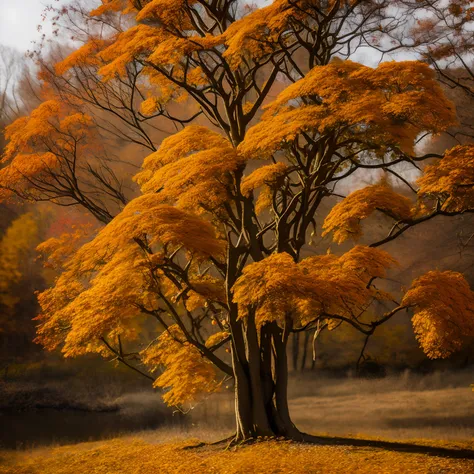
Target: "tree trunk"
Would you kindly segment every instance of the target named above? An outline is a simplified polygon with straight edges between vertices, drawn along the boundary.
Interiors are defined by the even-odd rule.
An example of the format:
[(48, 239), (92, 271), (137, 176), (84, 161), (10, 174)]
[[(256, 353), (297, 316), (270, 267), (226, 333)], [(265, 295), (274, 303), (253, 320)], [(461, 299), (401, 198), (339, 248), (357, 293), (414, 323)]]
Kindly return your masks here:
[(232, 354), (235, 382), (236, 442), (264, 436), (275, 436), (301, 440), (303, 436), (292, 423), (289, 411), (287, 390), (288, 386), (288, 362), (287, 351), (288, 335), (274, 323), (268, 323), (258, 330), (255, 326), (254, 315), (250, 314), (246, 322), (245, 334), (246, 358), (244, 363), (238, 356), (242, 348), (235, 347), (234, 340)]

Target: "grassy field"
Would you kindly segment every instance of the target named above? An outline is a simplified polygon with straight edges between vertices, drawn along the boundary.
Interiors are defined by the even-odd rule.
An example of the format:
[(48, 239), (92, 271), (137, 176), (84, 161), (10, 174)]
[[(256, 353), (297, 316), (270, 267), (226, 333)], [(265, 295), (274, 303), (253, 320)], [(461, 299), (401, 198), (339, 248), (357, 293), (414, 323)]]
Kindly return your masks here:
[(329, 474), (363, 473), (370, 474), (406, 474), (415, 473), (438, 474), (474, 474), (474, 460), (460, 457), (459, 449), (473, 449), (472, 443), (435, 443), (436, 448), (429, 454), (422, 454), (427, 447), (412, 444), (409, 452), (393, 443), (389, 447), (338, 445), (310, 445), (276, 440), (262, 441), (254, 444), (225, 449), (225, 444), (188, 449), (197, 440), (170, 440), (170, 433), (157, 431), (153, 434), (146, 433), (142, 435), (66, 446), (42, 448), (28, 451), (13, 451), (0, 453), (0, 474), (74, 474), (78, 473), (97, 474), (165, 474), (172, 473), (181, 474), (234, 473)]
[[(357, 436), (361, 434), (387, 439), (402, 440), (423, 438), (441, 441), (474, 439), (474, 393), (469, 385), (474, 382), (474, 376), (471, 369), (457, 372), (437, 372), (426, 375), (420, 375), (409, 372), (380, 379), (372, 380), (354, 378), (294, 377), (289, 381), (290, 411), (294, 422), (302, 431), (323, 433), (333, 436)], [(232, 429), (234, 423), (232, 394), (223, 393), (210, 398), (207, 403), (197, 407), (192, 414), (196, 424), (208, 426), (213, 429)]]
[[(59, 439), (54, 445), (22, 444), (22, 449), (0, 451), (0, 474), (96, 474), (237, 473), (325, 474), (380, 473), (474, 474), (474, 395), (469, 386), (473, 379), (472, 372), (468, 370), (455, 373), (443, 372), (420, 376), (408, 372), (378, 380), (368, 380), (353, 378), (335, 379), (319, 377), (292, 378), (290, 385), (291, 413), (296, 424), (304, 431), (329, 436), (318, 445), (306, 445), (273, 440), (226, 450), (224, 444), (193, 449), (182, 449), (200, 440), (213, 441), (231, 435), (234, 423), (232, 394), (224, 392), (197, 406), (189, 415), (188, 422), (174, 428), (167, 425), (153, 431), (146, 431), (90, 442), (59, 446), (67, 441)], [(119, 396), (113, 401), (122, 407), (118, 416), (130, 415), (136, 418), (150, 412), (157, 402), (156, 395), (146, 392)], [(351, 437), (342, 441), (331, 437)], [(391, 443), (376, 441), (389, 438)]]

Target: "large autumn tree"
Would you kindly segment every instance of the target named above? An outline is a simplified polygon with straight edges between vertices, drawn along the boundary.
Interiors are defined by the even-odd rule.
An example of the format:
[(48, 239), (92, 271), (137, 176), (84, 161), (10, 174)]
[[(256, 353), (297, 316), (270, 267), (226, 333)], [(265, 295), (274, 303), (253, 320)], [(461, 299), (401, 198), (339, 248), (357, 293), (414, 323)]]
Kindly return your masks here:
[[(473, 146), (459, 146), (442, 155), (419, 155), (416, 145), (421, 136), (438, 134), (457, 123), (453, 105), (445, 98), (430, 66), (416, 61), (386, 62), (373, 69), (348, 59), (357, 48), (374, 44), (380, 49), (385, 37), (403, 25), (393, 3), (380, 0), (277, 0), (265, 8), (250, 8), (230, 0), (105, 1), (89, 14), (111, 25), (112, 19), (125, 14), (124, 27), (91, 39), (56, 66), (55, 73), (80, 90), (85, 73), (94, 79), (88, 86), (92, 94), (109, 94), (111, 82), (139, 91), (125, 105), (109, 100), (110, 111), (130, 117), (132, 130), (140, 134), (141, 121), (150, 116), (176, 124), (179, 131), (156, 144), (142, 143), (151, 151), (135, 178), (142, 195), (128, 201), (113, 174), (94, 173), (96, 155), (106, 155), (94, 124), (101, 120), (83, 111), (92, 104), (79, 95), (52, 87), (46, 90), (48, 101), (7, 129), (9, 142), (0, 179), (6, 194), (82, 205), (107, 225), (85, 244), (83, 235), (50, 240), (40, 247), (49, 263), (61, 272), (54, 286), (41, 294), (38, 339), (48, 350), (59, 347), (67, 357), (96, 352), (113, 357), (141, 372), (161, 370), (154, 384), (165, 389), (165, 401), (180, 406), (219, 389), (227, 378), (235, 379), (236, 441), (269, 434), (308, 440), (292, 423), (287, 402), (287, 344), (290, 333), (349, 325), (370, 338), (379, 326), (403, 310), (413, 310), (413, 326), (421, 346), (430, 357), (445, 357), (461, 347), (464, 336), (474, 335), (474, 294), (459, 273), (432, 271), (416, 280), (401, 300), (383, 290), (383, 280), (397, 260), (381, 247), (429, 219), (473, 211)], [(363, 235), (362, 220), (380, 213), (388, 227), (386, 235), (369, 245), (355, 245), (343, 254), (309, 254), (313, 234), (330, 234), (335, 242), (356, 241)], [(340, 192), (366, 173), (373, 183), (344, 197)], [(403, 166), (419, 170), (425, 159), (431, 161), (415, 185), (402, 173)], [(323, 221), (319, 213), (326, 198), (342, 197)], [(406, 185), (412, 197), (399, 194), (389, 186), (391, 178)], [(143, 335), (151, 318), (156, 330), (148, 344), (143, 344)], [(175, 115), (180, 106), (196, 120), (191, 124)], [(380, 302), (390, 309), (382, 314), (375, 314)]]

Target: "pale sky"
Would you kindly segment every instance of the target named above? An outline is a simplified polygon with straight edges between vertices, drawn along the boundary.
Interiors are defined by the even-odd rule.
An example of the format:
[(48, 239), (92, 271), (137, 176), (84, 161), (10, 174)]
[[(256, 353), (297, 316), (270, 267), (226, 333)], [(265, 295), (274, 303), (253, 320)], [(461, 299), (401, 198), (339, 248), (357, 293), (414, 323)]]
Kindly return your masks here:
[[(57, 6), (67, 2), (63, 0), (58, 1), (54, 0), (0, 0), (0, 44), (16, 47), (19, 51), (25, 51), (29, 49), (33, 49), (32, 41), (40, 39), (41, 33), (37, 32), (37, 27), (41, 22), (41, 14), (46, 6), (50, 4)], [(51, 31), (50, 26), (44, 23), (43, 29), (46, 34)]]

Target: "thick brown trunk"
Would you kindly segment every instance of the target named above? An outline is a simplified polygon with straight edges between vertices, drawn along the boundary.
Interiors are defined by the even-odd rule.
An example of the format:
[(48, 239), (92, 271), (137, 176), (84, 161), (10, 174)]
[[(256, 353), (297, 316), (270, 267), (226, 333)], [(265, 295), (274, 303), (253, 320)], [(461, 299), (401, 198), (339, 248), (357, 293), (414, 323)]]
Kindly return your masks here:
[(235, 404), (236, 426), (236, 438), (239, 440), (244, 440), (254, 436), (252, 428), (253, 424), (252, 420), (251, 399), (250, 385), (248, 379), (245, 369), (237, 358), (235, 350), (232, 350), (232, 354), (235, 385)]
[(233, 349), (233, 360), (235, 380), (235, 399), (237, 434), (236, 439), (240, 441), (261, 436), (282, 436), (294, 439), (301, 439), (301, 435), (292, 422), (289, 411), (287, 392), (288, 384), (288, 360), (286, 351), (288, 338), (275, 323), (266, 324), (260, 331), (260, 338), (257, 337), (257, 330), (252, 322), (253, 314), (247, 321), (247, 327), (245, 333), (247, 356), (246, 366), (242, 364)]
[(261, 358), (262, 354), (258, 339), (257, 332), (255, 325), (255, 318), (253, 314), (249, 314), (247, 321), (247, 341), (249, 364), (249, 370), (251, 390), (254, 427), (255, 434), (258, 436), (270, 436), (273, 434), (265, 407), (263, 383), (261, 369)]
[(299, 436), (299, 432), (291, 420), (288, 402), (288, 371), (287, 344), (288, 338), (282, 329), (275, 327), (273, 334), (273, 343), (275, 358), (275, 399), (276, 411), (282, 423), (280, 435), (293, 438)]

